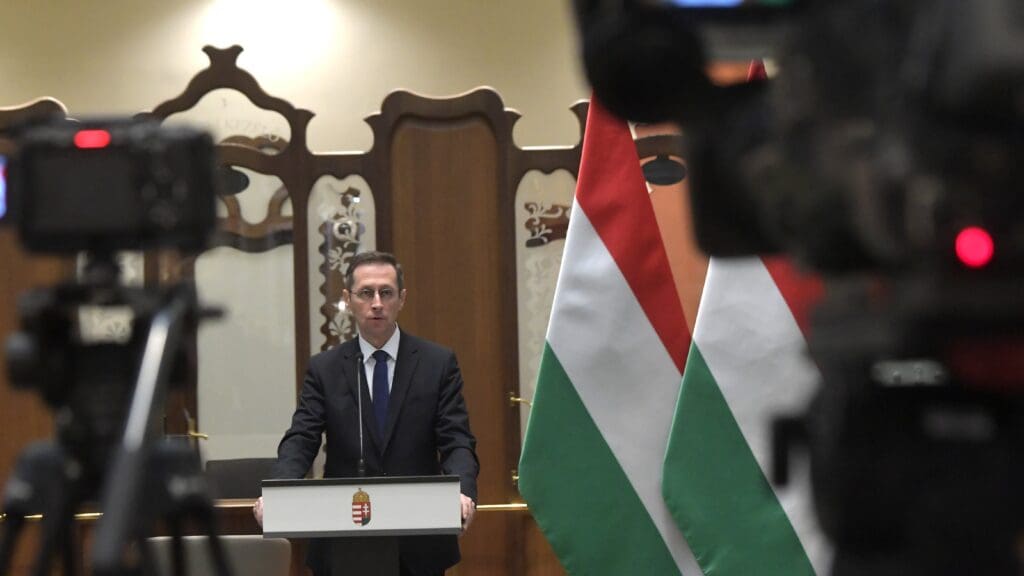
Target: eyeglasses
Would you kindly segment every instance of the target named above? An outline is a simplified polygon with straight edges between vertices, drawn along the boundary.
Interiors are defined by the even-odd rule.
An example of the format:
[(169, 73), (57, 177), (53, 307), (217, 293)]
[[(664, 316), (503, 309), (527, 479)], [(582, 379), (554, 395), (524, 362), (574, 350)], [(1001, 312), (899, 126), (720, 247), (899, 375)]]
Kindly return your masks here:
[(367, 302), (372, 302), (377, 294), (379, 296), (381, 301), (386, 302), (395, 298), (397, 294), (393, 288), (387, 287), (382, 287), (382, 288), (375, 290), (371, 288), (364, 288), (354, 292), (357, 299)]

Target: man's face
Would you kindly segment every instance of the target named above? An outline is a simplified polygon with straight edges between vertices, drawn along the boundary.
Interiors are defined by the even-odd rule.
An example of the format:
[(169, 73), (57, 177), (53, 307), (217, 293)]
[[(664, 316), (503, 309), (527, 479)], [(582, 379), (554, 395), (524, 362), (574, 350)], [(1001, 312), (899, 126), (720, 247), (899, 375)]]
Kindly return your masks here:
[(394, 267), (385, 263), (369, 263), (358, 266), (353, 272), (353, 286), (351, 291), (345, 290), (343, 294), (346, 304), (354, 317), (360, 333), (368, 342), (379, 348), (391, 337), (396, 326), (397, 317), (405, 302), (406, 290), (398, 290), (397, 273)]

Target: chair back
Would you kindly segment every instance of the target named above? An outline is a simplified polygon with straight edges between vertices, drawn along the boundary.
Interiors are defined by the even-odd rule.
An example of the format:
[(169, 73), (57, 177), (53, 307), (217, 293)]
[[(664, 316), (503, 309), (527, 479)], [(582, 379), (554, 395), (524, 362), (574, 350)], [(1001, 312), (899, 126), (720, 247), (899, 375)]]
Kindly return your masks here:
[(242, 498), (258, 498), (261, 494), (261, 481), (271, 478), (272, 469), (276, 461), (276, 458), (241, 458), (239, 459), (211, 460), (206, 463), (206, 476), (209, 486), (210, 496), (215, 499)]
[[(235, 575), (246, 576), (288, 576), (290, 572), (291, 554), (291, 543), (285, 538), (265, 538), (260, 535), (225, 535), (220, 537), (222, 545)], [(217, 572), (212, 562), (207, 536), (184, 536), (183, 543), (186, 561), (184, 565), (187, 576), (217, 576)], [(173, 575), (172, 556), (172, 538), (168, 536), (148, 538), (147, 542), (157, 570), (156, 576), (169, 576)]]

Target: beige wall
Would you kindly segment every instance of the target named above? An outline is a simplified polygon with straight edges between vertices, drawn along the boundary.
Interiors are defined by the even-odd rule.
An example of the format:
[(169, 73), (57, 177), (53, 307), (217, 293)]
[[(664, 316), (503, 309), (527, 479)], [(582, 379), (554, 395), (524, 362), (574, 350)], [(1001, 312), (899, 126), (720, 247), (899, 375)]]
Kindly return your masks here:
[(498, 90), (507, 106), (522, 112), (515, 136), (520, 146), (574, 144), (578, 135), (577, 123), (567, 107), (589, 94), (577, 59), (570, 0), (161, 0), (3, 0), (0, 12), (0, 106), (16, 105), (45, 94), (63, 100), (73, 115), (131, 113), (150, 108), (182, 91), (190, 77), (208, 63), (202, 45), (245, 47), (238, 64), (253, 73), (268, 92), (317, 113), (310, 126), (310, 145), (315, 151), (368, 149), (372, 144), (371, 132), (361, 119), (377, 110), (388, 92), (401, 88), (432, 96), (455, 95), (485, 84)]

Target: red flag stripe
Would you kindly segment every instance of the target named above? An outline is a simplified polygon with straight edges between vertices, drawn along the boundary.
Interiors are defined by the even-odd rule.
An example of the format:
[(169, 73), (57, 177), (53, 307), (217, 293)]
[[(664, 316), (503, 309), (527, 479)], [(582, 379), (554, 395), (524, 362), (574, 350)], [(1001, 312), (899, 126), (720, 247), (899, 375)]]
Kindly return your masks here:
[(585, 213), (621, 271), (654, 329), (682, 375), (690, 343), (690, 338), (667, 256), (642, 172), (634, 141), (626, 123), (613, 116), (592, 97), (589, 109), (576, 194), (576, 203)]
[(764, 80), (768, 78), (767, 71), (763, 61), (759, 60), (752, 61), (748, 69), (748, 81), (759, 80)]
[(792, 263), (788, 258), (782, 257), (761, 258), (766, 268), (779, 290), (806, 341), (810, 333), (810, 315), (813, 308), (823, 297), (825, 293), (824, 283), (821, 277), (800, 271)]

